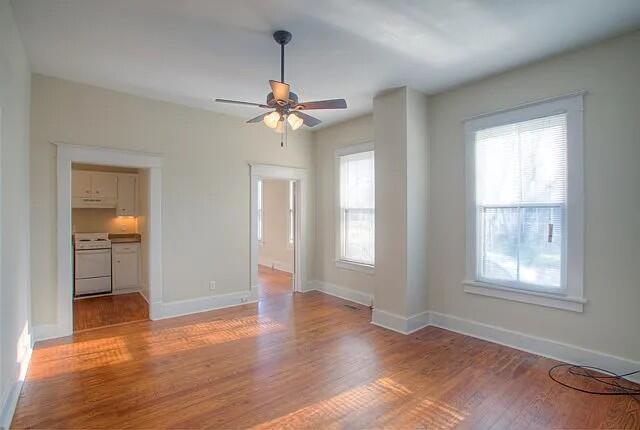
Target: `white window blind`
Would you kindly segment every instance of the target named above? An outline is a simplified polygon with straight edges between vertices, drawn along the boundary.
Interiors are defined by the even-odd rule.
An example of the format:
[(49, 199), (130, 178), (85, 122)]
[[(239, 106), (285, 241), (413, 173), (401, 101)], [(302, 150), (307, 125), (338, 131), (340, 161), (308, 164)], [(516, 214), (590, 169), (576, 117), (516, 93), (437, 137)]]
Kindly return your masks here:
[(567, 117), (565, 113), (475, 131), (475, 158), (476, 236), (477, 276), (479, 280), (510, 287), (534, 290), (561, 290), (565, 285), (566, 220), (567, 186)]
[(263, 181), (258, 179), (257, 186), (257, 238), (259, 242), (263, 242)]
[(339, 160), (340, 196), (340, 251), (339, 260), (369, 265), (374, 265), (375, 257), (375, 194), (374, 151), (366, 151), (341, 156)]

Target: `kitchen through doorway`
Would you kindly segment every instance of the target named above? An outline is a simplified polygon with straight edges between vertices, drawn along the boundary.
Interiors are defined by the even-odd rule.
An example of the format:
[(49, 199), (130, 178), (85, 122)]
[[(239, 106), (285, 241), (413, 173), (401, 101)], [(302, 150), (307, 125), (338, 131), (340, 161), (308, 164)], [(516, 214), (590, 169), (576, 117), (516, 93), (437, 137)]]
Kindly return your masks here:
[(148, 258), (147, 254), (148, 234), (148, 170), (116, 166), (73, 163), (71, 173), (72, 240), (73, 246), (73, 331), (76, 332), (145, 320), (149, 319), (149, 292), (145, 287), (148, 283)]

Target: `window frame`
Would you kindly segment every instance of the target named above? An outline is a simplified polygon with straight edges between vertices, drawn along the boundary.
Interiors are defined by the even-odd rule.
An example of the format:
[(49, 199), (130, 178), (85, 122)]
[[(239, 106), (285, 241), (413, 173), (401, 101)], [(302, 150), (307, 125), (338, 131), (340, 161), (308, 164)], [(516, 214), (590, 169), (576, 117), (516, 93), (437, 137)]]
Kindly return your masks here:
[[(466, 206), (466, 277), (463, 283), (465, 292), (469, 293), (579, 312), (583, 312), (583, 305), (586, 301), (583, 296), (584, 250), (584, 139), (583, 124), (584, 96), (587, 92), (581, 91), (525, 104), (512, 108), (473, 117), (464, 121), (465, 145)], [(498, 283), (479, 278), (478, 253), (479, 237), (476, 199), (475, 152), (475, 133), (480, 130), (549, 116), (566, 113), (567, 127), (567, 174), (566, 203), (563, 219), (564, 224), (561, 289), (549, 289), (523, 283), (503, 282)]]
[[(374, 259), (374, 264), (367, 264), (342, 258), (342, 224), (341, 201), (341, 188), (340, 165), (341, 157), (364, 152), (374, 152), (374, 164), (375, 162), (375, 148), (373, 142), (365, 142), (358, 144), (342, 147), (335, 150), (334, 159), (334, 169), (335, 219), (335, 261), (336, 267), (343, 269), (356, 271), (369, 274), (374, 274), (375, 270), (375, 256)], [(374, 218), (375, 216), (375, 206), (374, 208)], [(375, 228), (375, 220), (374, 222), (374, 230)]]

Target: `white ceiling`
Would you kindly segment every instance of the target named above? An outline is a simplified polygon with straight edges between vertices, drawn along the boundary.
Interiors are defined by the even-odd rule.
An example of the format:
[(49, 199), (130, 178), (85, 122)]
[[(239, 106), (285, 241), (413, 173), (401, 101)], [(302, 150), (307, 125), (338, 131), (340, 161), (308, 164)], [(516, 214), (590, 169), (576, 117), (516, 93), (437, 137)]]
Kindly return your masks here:
[(262, 102), (268, 91), (268, 79), (279, 79), (279, 49), (270, 35), (274, 30), (285, 29), (293, 32), (293, 40), (287, 47), (286, 79), (303, 100), (345, 97), (349, 106), (347, 111), (314, 111), (316, 116), (328, 123), (353, 117), (371, 110), (373, 96), (382, 89), (405, 85), (432, 93), (611, 36), (640, 27), (640, 0), (225, 0), (12, 0), (14, 14), (35, 72), (136, 94), (249, 118), (261, 113), (261, 109), (216, 104), (211, 101), (216, 97)]

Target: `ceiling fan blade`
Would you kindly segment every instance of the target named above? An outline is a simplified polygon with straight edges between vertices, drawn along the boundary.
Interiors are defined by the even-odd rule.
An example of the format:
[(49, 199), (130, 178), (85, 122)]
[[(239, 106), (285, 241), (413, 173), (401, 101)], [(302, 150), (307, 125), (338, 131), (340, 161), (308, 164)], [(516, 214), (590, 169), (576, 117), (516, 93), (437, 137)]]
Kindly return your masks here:
[(239, 101), (224, 99), (215, 99), (215, 101), (221, 103), (236, 104), (250, 106), (254, 106), (264, 108), (270, 108), (270, 106), (263, 104), (240, 101)]
[(314, 117), (299, 111), (294, 113), (296, 114), (295, 115), (299, 116), (303, 121), (304, 124), (310, 127), (313, 127), (321, 123), (322, 121)]
[(343, 99), (330, 99), (332, 100), (327, 100), (306, 102), (302, 102), (296, 105), (293, 109), (300, 110), (305, 110), (328, 109), (346, 109), (347, 107), (346, 101)]
[(289, 102), (289, 91), (290, 87), (289, 84), (283, 83), (278, 81), (270, 80), (270, 84), (273, 94), (274, 98), (279, 101), (287, 103)]
[(255, 123), (263, 121), (264, 117), (271, 113), (272, 112), (267, 112), (265, 113), (260, 115), (245, 122), (248, 123)]

